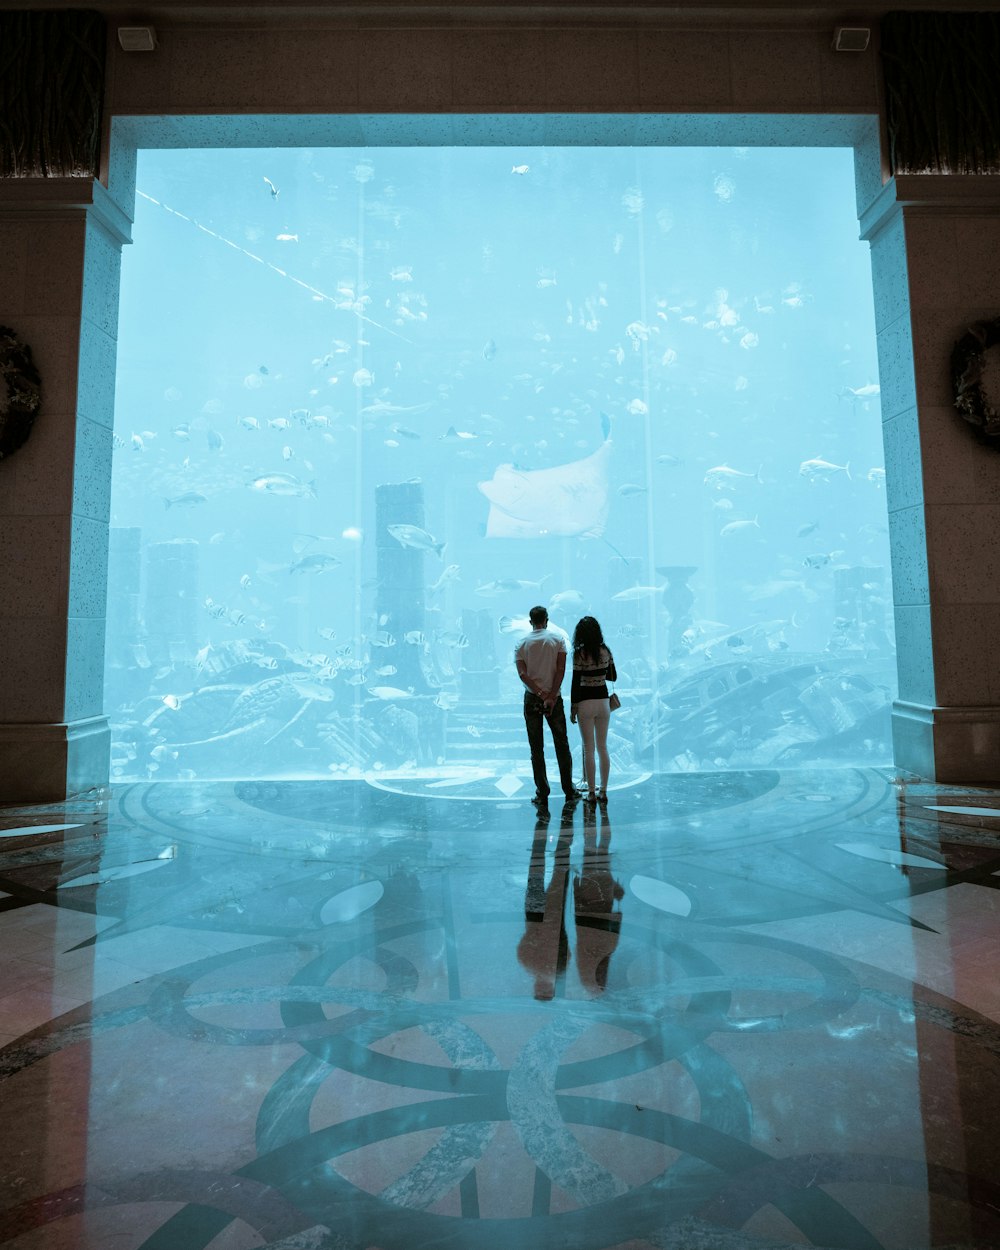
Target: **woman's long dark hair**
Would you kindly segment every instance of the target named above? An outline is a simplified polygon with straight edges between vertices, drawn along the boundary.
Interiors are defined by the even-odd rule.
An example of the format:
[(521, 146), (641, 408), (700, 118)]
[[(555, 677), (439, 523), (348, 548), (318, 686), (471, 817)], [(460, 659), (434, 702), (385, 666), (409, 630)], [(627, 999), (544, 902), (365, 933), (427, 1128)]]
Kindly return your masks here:
[(600, 660), (600, 651), (605, 644), (600, 624), (594, 616), (585, 616), (580, 619), (575, 628), (573, 640), (574, 652), (578, 654), (586, 654), (596, 665)]

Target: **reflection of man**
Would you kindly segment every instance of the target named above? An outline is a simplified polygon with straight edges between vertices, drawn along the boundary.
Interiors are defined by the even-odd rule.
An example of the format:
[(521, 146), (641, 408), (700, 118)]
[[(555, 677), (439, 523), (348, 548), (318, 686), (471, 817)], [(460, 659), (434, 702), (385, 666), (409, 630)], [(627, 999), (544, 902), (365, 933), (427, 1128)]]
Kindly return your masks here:
[(518, 961), (534, 976), (534, 997), (541, 1001), (551, 1000), (555, 995), (557, 983), (563, 979), (568, 961), (569, 948), (565, 919), (565, 909), (570, 863), (570, 850), (573, 836), (572, 805), (564, 805), (559, 836), (555, 850), (552, 874), (547, 888), (545, 882), (546, 852), (549, 815), (547, 808), (539, 808), (532, 847), (525, 900), (525, 932), (517, 948)]
[(582, 793), (574, 787), (572, 779), (572, 759), (567, 736), (565, 712), (560, 690), (566, 666), (568, 648), (565, 635), (549, 627), (547, 609), (536, 605), (528, 615), (533, 631), (519, 643), (515, 651), (517, 671), (526, 689), (524, 699), (524, 713), (536, 793), (532, 800), (536, 805), (545, 806), (550, 792), (544, 756), (543, 720), (548, 720), (558, 763), (562, 789), (567, 799), (578, 799)]
[(611, 830), (605, 812), (601, 813), (600, 838), (598, 842), (594, 809), (586, 809), (584, 816), (584, 855), (582, 867), (573, 884), (577, 944), (576, 961), (581, 984), (591, 993), (600, 994), (606, 987), (611, 956), (618, 945), (622, 915), (614, 906), (624, 895), (624, 887), (612, 876), (610, 850)]

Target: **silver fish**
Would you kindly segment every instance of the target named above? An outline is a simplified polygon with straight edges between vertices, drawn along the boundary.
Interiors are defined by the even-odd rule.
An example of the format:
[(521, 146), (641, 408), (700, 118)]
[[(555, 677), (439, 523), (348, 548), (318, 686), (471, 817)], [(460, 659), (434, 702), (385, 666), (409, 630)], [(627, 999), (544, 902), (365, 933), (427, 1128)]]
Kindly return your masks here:
[(166, 508), (175, 507), (184, 507), (193, 506), (202, 503), (207, 502), (207, 497), (196, 491), (189, 491), (174, 497), (164, 498), (164, 503)]
[(428, 588), (430, 592), (438, 592), (442, 587), (451, 582), (456, 582), (460, 580), (460, 566), (457, 564), (453, 564), (446, 567), (435, 583)]
[(420, 550), (433, 551), (442, 559), (445, 542), (440, 542), (426, 531), (416, 526), (405, 524), (395, 524), (387, 527), (389, 532), (402, 546)]
[(720, 532), (720, 537), (727, 537), (750, 528), (755, 528), (760, 529), (759, 523), (757, 517), (752, 520), (739, 520), (733, 521), (723, 526)]
[(321, 573), (342, 565), (340, 558), (322, 553), (315, 553), (303, 557), (289, 566), (289, 573)]
[(633, 602), (653, 597), (661, 593), (661, 587), (651, 586), (636, 585), (619, 592), (612, 596), (612, 600), (623, 602)]
[(303, 497), (316, 497), (315, 482), (303, 482), (294, 475), (285, 473), (273, 473), (258, 477), (250, 483), (252, 489), (280, 496)]
[(704, 478), (704, 483), (720, 489), (734, 479), (741, 478), (753, 479), (760, 483), (762, 466), (754, 473), (745, 472), (732, 468), (726, 464), (711, 468), (707, 471)]
[(818, 457), (801, 462), (799, 474), (810, 480), (827, 479), (835, 472), (844, 472), (847, 478), (851, 480), (850, 465), (849, 461), (842, 467)]

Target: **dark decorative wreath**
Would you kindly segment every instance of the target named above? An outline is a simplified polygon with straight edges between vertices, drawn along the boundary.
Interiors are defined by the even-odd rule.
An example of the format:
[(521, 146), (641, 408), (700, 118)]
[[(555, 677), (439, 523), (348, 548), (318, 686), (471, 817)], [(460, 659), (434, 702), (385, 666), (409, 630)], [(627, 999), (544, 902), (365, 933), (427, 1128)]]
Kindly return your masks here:
[(957, 341), (953, 349), (951, 361), (955, 407), (966, 421), (971, 424), (982, 441), (1000, 449), (1000, 409), (995, 405), (1000, 387), (992, 388), (994, 393), (990, 394), (984, 386), (987, 350), (1000, 344), (1000, 318), (973, 323), (965, 335)]
[(41, 405), (41, 390), (40, 377), (32, 359), (30, 348), (19, 341), (14, 331), (7, 327), (0, 326), (0, 399), (0, 460), (18, 450), (28, 438), (35, 418)]

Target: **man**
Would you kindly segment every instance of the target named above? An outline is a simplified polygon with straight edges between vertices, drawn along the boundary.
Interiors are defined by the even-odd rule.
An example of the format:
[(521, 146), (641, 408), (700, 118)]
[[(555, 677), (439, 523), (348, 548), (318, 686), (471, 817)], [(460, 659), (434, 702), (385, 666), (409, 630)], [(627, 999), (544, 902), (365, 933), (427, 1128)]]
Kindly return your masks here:
[(572, 758), (568, 742), (564, 707), (560, 689), (565, 672), (568, 649), (566, 634), (549, 626), (547, 609), (536, 605), (528, 615), (533, 631), (519, 643), (515, 651), (515, 660), (519, 676), (525, 687), (524, 713), (536, 792), (532, 800), (539, 807), (547, 806), (549, 790), (544, 754), (543, 719), (549, 722), (559, 768), (561, 785), (567, 801), (581, 798), (581, 792), (574, 787), (572, 779)]

